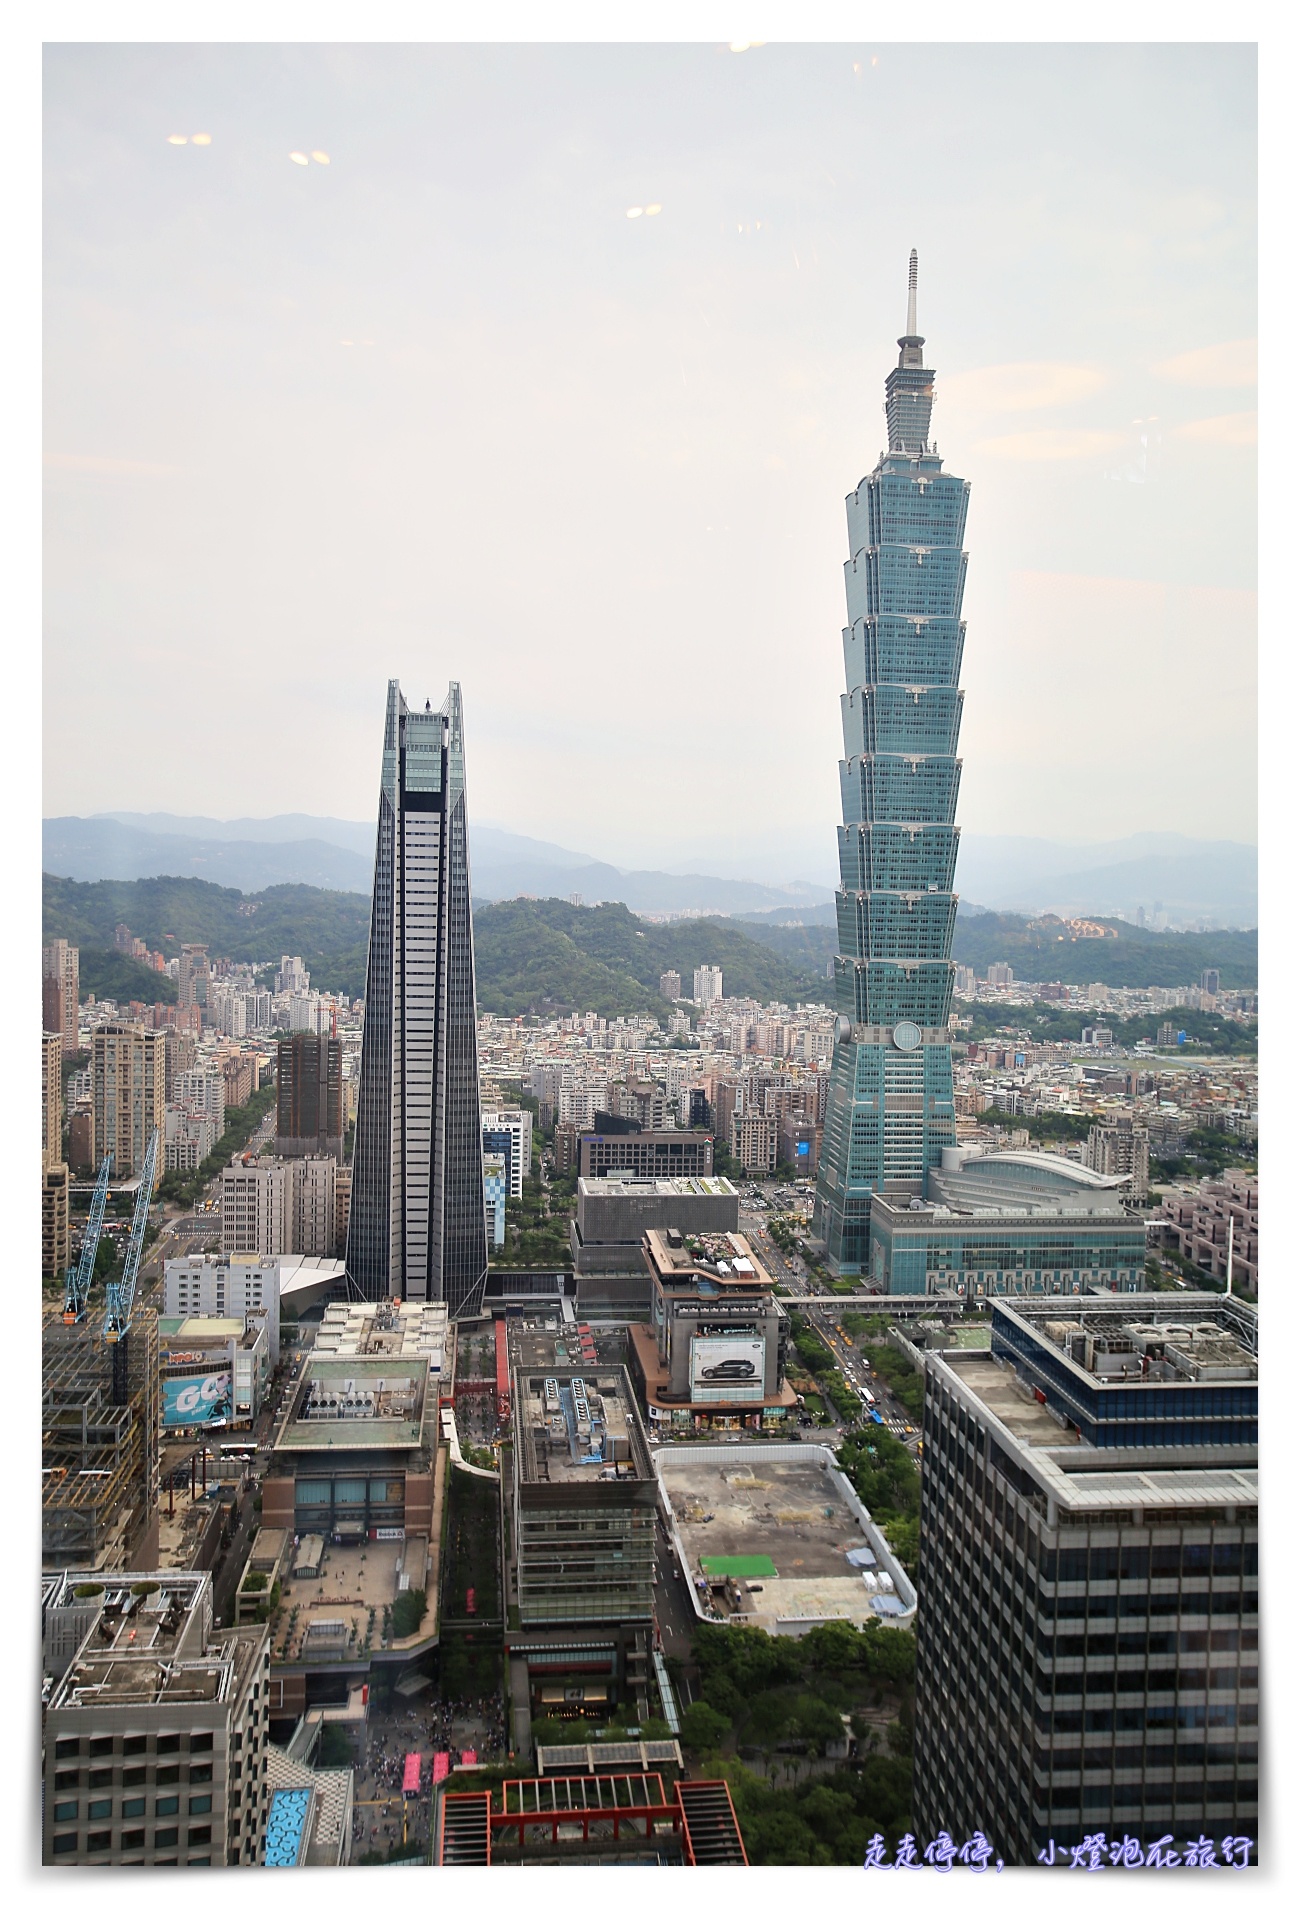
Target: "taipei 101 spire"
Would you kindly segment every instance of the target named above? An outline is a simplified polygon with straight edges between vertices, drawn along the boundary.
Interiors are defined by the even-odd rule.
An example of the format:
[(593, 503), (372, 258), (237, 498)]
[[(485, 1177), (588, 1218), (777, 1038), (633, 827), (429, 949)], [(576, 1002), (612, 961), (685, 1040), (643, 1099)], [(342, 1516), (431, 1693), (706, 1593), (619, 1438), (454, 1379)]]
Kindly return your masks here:
[(924, 338), (917, 334), (917, 255), (914, 249), (910, 255), (906, 332), (898, 341), (900, 349), (899, 363), (886, 381), (886, 408), (889, 449), (926, 452), (929, 448), (928, 438), (934, 395), (933, 374), (922, 366)]
[[(948, 1022), (953, 980), (951, 945), (955, 917), (956, 807), (961, 765), (956, 755), (962, 703), (959, 677), (965, 630), (961, 614), (966, 565), (963, 542), (970, 485), (944, 471), (929, 439), (935, 385), (917, 328), (917, 254), (909, 261), (907, 327), (884, 388), (888, 447), (847, 501), (850, 558), (845, 567), (848, 625), (843, 631), (846, 689), (841, 702), (845, 754), (840, 764), (843, 823), (839, 830), (838, 951), (834, 964), (838, 1017), (814, 1222), (837, 1276), (862, 1276), (869, 1288), (884, 1289), (884, 1253), (872, 1248), (871, 1203), (924, 1197), (928, 1172), (954, 1138), (953, 1084)], [(892, 1289), (926, 1291), (924, 1266), (902, 1284), (896, 1272)]]

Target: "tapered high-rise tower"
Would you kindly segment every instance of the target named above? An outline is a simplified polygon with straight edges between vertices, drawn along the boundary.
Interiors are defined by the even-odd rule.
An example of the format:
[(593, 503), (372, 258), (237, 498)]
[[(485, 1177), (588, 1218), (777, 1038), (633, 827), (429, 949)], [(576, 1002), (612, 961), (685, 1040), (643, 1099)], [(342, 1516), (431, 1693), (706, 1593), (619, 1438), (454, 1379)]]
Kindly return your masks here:
[(409, 710), (396, 681), (389, 682), (381, 783), (363, 1037), (346, 1260), (350, 1280), (365, 1298), (446, 1299), (454, 1316), (477, 1312), (487, 1266), (462, 716), (459, 684), (453, 683), (439, 712)]
[(844, 736), (836, 993), (839, 1009), (814, 1223), (837, 1272), (851, 1276), (866, 1270), (872, 1193), (919, 1196), (942, 1146), (953, 1142), (953, 1093), (948, 1021), (953, 975), (950, 953), (956, 903), (953, 887), (958, 831), (954, 824), (960, 768), (956, 754), (962, 697), (958, 684), (964, 634), (961, 611), (966, 562), (962, 546), (970, 485), (944, 472), (929, 440), (934, 387), (916, 320), (916, 252), (910, 260), (907, 329), (885, 388), (888, 449), (847, 500), (850, 558), (845, 570), (849, 625), (843, 632), (847, 693), (841, 698)]

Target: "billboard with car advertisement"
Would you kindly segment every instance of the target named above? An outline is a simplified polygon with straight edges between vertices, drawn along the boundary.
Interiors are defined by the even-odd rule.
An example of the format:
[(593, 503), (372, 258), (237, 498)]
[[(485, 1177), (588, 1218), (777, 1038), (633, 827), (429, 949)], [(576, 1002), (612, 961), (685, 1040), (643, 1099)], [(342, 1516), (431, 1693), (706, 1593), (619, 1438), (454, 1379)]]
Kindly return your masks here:
[(167, 1379), (163, 1380), (164, 1426), (196, 1425), (227, 1414), (230, 1401), (231, 1373), (227, 1370), (193, 1378)]
[(698, 1334), (692, 1339), (690, 1353), (691, 1397), (692, 1403), (758, 1403), (765, 1395), (765, 1339), (760, 1335)]

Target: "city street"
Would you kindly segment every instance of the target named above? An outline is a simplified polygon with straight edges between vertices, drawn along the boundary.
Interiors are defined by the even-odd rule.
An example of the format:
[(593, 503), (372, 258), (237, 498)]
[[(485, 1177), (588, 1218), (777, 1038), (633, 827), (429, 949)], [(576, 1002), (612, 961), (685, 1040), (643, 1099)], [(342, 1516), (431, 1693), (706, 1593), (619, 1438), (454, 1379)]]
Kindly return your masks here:
[[(194, 1252), (211, 1252), (220, 1250), (221, 1220), (219, 1200), (220, 1182), (216, 1178), (206, 1190), (211, 1211), (163, 1208), (164, 1216), (158, 1237), (142, 1257), (139, 1281), (141, 1297), (149, 1296), (149, 1302), (158, 1303), (164, 1260), (167, 1256), (177, 1257)], [(275, 1111), (270, 1109), (242, 1150), (257, 1153), (275, 1136)]]
[(654, 1600), (660, 1647), (666, 1657), (681, 1660), (689, 1658), (691, 1637), (696, 1622), (687, 1585), (680, 1575), (680, 1566), (657, 1514), (656, 1519), (656, 1575)]

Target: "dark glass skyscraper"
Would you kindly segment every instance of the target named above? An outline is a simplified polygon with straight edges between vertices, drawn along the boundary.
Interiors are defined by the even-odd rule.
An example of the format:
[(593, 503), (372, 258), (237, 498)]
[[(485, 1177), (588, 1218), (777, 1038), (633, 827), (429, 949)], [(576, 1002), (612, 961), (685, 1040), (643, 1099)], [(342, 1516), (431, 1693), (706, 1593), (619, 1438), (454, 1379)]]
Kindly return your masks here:
[(845, 754), (840, 766), (844, 826), (839, 829), (838, 953), (835, 964), (838, 1017), (814, 1222), (835, 1270), (850, 1277), (867, 1269), (869, 1216), (873, 1192), (920, 1196), (929, 1167), (954, 1137), (952, 1069), (947, 1025), (954, 974), (950, 956), (956, 901), (953, 888), (958, 832), (954, 824), (960, 768), (956, 755), (962, 696), (958, 683), (964, 635), (961, 610), (966, 563), (962, 545), (970, 485), (944, 471), (928, 440), (935, 385), (916, 330), (916, 252), (910, 263), (907, 330), (885, 388), (889, 448), (847, 501), (850, 559), (845, 568), (849, 625), (843, 632), (847, 684), (842, 703)]
[(300, 1032), (280, 1043), (277, 1055), (277, 1117), (275, 1151), (282, 1156), (332, 1155), (341, 1162), (343, 1153), (342, 1042), (326, 1034)]
[(346, 1260), (350, 1280), (365, 1298), (444, 1299), (455, 1315), (474, 1314), (480, 1306), (487, 1265), (462, 719), (459, 684), (452, 683), (441, 710), (410, 711), (395, 680), (389, 683), (381, 783), (362, 1051)]

